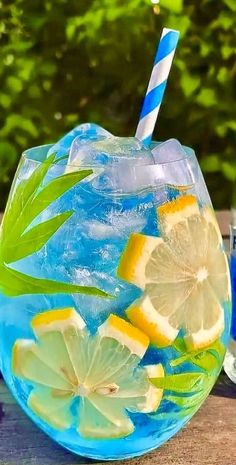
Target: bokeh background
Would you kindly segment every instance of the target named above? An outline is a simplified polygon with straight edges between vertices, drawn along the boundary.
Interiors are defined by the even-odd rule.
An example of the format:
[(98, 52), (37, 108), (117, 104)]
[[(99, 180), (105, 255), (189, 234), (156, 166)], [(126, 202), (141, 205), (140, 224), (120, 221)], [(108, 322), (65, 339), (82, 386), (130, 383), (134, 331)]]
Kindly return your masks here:
[(142, 100), (150, 74), (157, 43), (163, 26), (180, 29), (181, 37), (155, 134), (156, 139), (163, 140), (173, 136), (196, 150), (215, 208), (229, 208), (236, 199), (236, 103), (236, 0), (139, 0), (0, 0), (0, 211), (4, 209), (12, 178), (21, 152), (27, 147), (54, 141), (60, 136), (79, 123), (90, 121), (100, 124), (117, 135), (134, 135)]

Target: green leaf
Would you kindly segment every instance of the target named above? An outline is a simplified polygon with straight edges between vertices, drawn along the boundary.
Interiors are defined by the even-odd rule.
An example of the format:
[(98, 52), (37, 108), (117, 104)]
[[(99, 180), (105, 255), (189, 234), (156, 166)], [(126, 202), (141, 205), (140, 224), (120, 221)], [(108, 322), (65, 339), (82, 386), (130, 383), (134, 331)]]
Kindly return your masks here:
[(185, 342), (183, 338), (180, 337), (178, 338), (174, 341), (174, 347), (177, 351), (182, 352), (186, 352), (186, 346)]
[[(55, 155), (51, 155), (46, 161), (38, 166), (27, 180), (23, 180), (15, 189), (14, 186), (10, 194), (7, 206), (2, 223), (2, 241), (9, 240), (9, 235), (16, 228), (16, 224), (19, 220), (23, 213), (28, 207), (33, 196), (42, 182), (50, 167), (54, 160)], [(21, 168), (21, 163), (17, 171), (20, 172)], [(19, 236), (20, 232), (18, 229), (17, 233)]]
[[(40, 279), (26, 275), (6, 266), (6, 264), (14, 262), (30, 255), (40, 250), (70, 216), (73, 212), (65, 212), (51, 218), (28, 229), (33, 220), (53, 202), (68, 190), (80, 181), (92, 173), (92, 170), (86, 170), (70, 173), (53, 180), (40, 190), (45, 177), (50, 167), (54, 161), (55, 156), (51, 155), (45, 162), (40, 164), (33, 172), (28, 179), (24, 180), (18, 185), (12, 191), (4, 217), (1, 231), (0, 252), (0, 287), (5, 295), (14, 296), (28, 294), (39, 294), (44, 293), (48, 294), (61, 293), (80, 293), (108, 298), (108, 294), (94, 287), (82, 286), (45, 279)], [(18, 170), (21, 171), (21, 164)]]
[(236, 178), (236, 168), (235, 164), (230, 163), (225, 161), (224, 163), (223, 161), (221, 165), (222, 171), (226, 179), (232, 182), (235, 182)]
[(192, 363), (196, 365), (207, 372), (208, 373), (214, 371), (216, 372), (220, 370), (224, 358), (225, 352), (225, 347), (220, 340), (218, 340), (210, 346), (207, 350), (200, 353), (194, 357), (191, 357), (191, 359)]
[(221, 47), (221, 51), (223, 59), (227, 60), (228, 59), (232, 56), (235, 55), (235, 46), (231, 46), (226, 44)]
[(234, 12), (236, 12), (236, 5), (235, 0), (224, 0), (224, 3)]
[(32, 120), (19, 114), (10, 114), (6, 119), (5, 124), (1, 130), (0, 131), (0, 136), (3, 137), (9, 136), (10, 134), (15, 133), (16, 130), (23, 131), (33, 138), (36, 138), (38, 135), (38, 129), (35, 125)]
[(0, 265), (0, 288), (5, 295), (12, 297), (19, 296), (27, 294), (49, 294), (80, 293), (93, 296), (105, 298), (113, 298), (109, 294), (95, 287), (83, 286), (79, 286), (75, 284), (66, 283), (52, 280), (45, 279), (41, 279), (30, 276), (17, 271), (3, 265)]
[(217, 371), (221, 367), (223, 359), (225, 352), (225, 348), (223, 344), (222, 344), (220, 340), (215, 341), (213, 344), (204, 350), (201, 350), (193, 352), (186, 352), (186, 347), (185, 349), (183, 345), (181, 348), (181, 338), (174, 344), (175, 348), (183, 354), (175, 359), (171, 360), (170, 365), (171, 367), (175, 367), (185, 362), (190, 362), (199, 367), (205, 372), (208, 373), (214, 370)]
[(204, 157), (201, 163), (201, 166), (205, 173), (212, 173), (217, 172), (220, 170), (221, 166), (221, 161), (217, 155), (212, 154)]
[(216, 97), (215, 92), (213, 89), (207, 88), (202, 88), (196, 99), (197, 103), (198, 103), (202, 106), (207, 108), (213, 106), (217, 104), (217, 100)]
[(31, 203), (31, 207), (26, 216), (28, 223), (31, 222), (43, 211), (66, 192), (91, 174), (93, 170), (89, 169), (70, 173), (60, 176), (52, 181), (43, 188), (34, 198)]
[(190, 74), (186, 72), (181, 75), (181, 85), (183, 92), (186, 97), (190, 97), (199, 87), (201, 83), (200, 77), (191, 75)]
[(201, 393), (198, 392), (190, 396), (179, 396), (169, 395), (165, 396), (165, 399), (171, 402), (184, 409), (194, 408), (199, 405), (206, 396), (207, 395), (204, 390), (204, 393), (200, 392)]
[(33, 227), (28, 231), (21, 236), (17, 242), (11, 242), (6, 245), (3, 252), (3, 256), (4, 262), (8, 264), (14, 262), (30, 255), (38, 251), (45, 245), (52, 235), (62, 226), (64, 222), (68, 220), (73, 213), (73, 211), (69, 211), (58, 215), (52, 218)]
[(22, 81), (18, 78), (14, 76), (9, 76), (7, 79), (7, 84), (9, 88), (13, 93), (17, 93), (21, 92), (23, 88)]
[(207, 380), (207, 376), (202, 373), (182, 373), (180, 374), (168, 375), (164, 378), (159, 378), (151, 379), (151, 382), (158, 388), (159, 388), (176, 392), (187, 393), (200, 391), (204, 386), (204, 384)]
[(172, 12), (177, 14), (182, 12), (183, 8), (183, 0), (160, 0), (160, 7), (166, 8)]

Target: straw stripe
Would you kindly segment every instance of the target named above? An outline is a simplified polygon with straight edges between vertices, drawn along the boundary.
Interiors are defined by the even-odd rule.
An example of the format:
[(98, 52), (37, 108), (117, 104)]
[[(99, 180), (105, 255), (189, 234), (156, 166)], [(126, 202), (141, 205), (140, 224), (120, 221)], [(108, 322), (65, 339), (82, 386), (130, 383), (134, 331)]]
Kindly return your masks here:
[(167, 82), (168, 77), (173, 59), (179, 36), (179, 31), (170, 30), (165, 28), (163, 31), (155, 59), (153, 69), (143, 105), (136, 133), (136, 137), (143, 141), (146, 145), (150, 144), (156, 121), (163, 98)]
[(166, 80), (160, 84), (156, 87), (151, 90), (147, 95), (141, 112), (141, 119), (151, 112), (158, 106), (159, 106), (163, 96), (167, 81)]
[(173, 50), (170, 54), (158, 63), (156, 64), (155, 65), (153, 72), (151, 76), (147, 91), (147, 93), (151, 91), (154, 88), (162, 83), (165, 79), (166, 75), (166, 71), (165, 67), (170, 70), (173, 59), (174, 58), (175, 50)]
[(179, 36), (179, 32), (165, 28), (164, 28), (160, 43), (157, 51), (154, 63), (155, 64), (159, 62), (173, 51), (176, 47), (178, 40)]
[(150, 127), (152, 124), (154, 118), (156, 121), (159, 112), (160, 106), (161, 105), (159, 105), (143, 119), (140, 121), (139, 125), (139, 129), (142, 134), (142, 141), (147, 147), (150, 143), (151, 141), (150, 128)]

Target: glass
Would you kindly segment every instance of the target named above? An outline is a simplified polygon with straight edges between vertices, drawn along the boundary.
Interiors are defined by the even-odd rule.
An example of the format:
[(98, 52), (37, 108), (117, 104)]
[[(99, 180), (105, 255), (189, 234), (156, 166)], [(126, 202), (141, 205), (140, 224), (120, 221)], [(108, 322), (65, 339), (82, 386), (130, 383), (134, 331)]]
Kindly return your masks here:
[(229, 378), (236, 384), (236, 234), (235, 209), (231, 209), (232, 223), (230, 226), (230, 266), (232, 289), (232, 315), (231, 330), (230, 339), (226, 354), (224, 361), (224, 369)]
[[(41, 146), (25, 151), (19, 164), (1, 227), (0, 258), (0, 341), (1, 369), (8, 386), (23, 409), (38, 426), (61, 445), (78, 454), (99, 459), (117, 459), (137, 456), (158, 447), (172, 436), (191, 418), (209, 393), (220, 371), (228, 341), (230, 321), (229, 282), (228, 268), (221, 237), (204, 181), (194, 152), (186, 146), (184, 155), (167, 163), (160, 159), (156, 165), (130, 166), (122, 174), (113, 169), (107, 173), (106, 166), (68, 166), (63, 158), (56, 161), (54, 156), (46, 157), (50, 146)], [(137, 180), (135, 191), (132, 187), (132, 179)]]

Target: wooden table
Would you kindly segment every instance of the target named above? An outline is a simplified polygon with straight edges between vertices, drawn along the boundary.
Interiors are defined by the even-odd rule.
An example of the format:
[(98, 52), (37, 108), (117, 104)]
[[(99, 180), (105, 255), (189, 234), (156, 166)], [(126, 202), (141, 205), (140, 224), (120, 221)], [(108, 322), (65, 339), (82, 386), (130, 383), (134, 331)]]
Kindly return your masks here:
[[(130, 465), (230, 465), (236, 465), (236, 387), (222, 374), (212, 394), (199, 411), (186, 427), (167, 443), (158, 450), (139, 458), (122, 462), (115, 462), (119, 465), (123, 463)], [(72, 465), (93, 463), (91, 460), (75, 456), (58, 446), (37, 428), (26, 416), (18, 406), (5, 386), (4, 382), (0, 380), (0, 465)]]
[[(236, 386), (222, 373), (212, 393), (200, 410), (185, 428), (158, 450), (139, 458), (122, 462), (128, 465), (224, 465), (236, 465)], [(0, 465), (70, 465), (96, 463), (90, 460), (75, 456), (58, 446), (32, 424), (15, 402), (2, 380), (0, 378)], [(223, 212), (218, 217), (223, 235), (227, 237), (229, 212)], [(117, 465), (122, 463), (117, 461)]]

